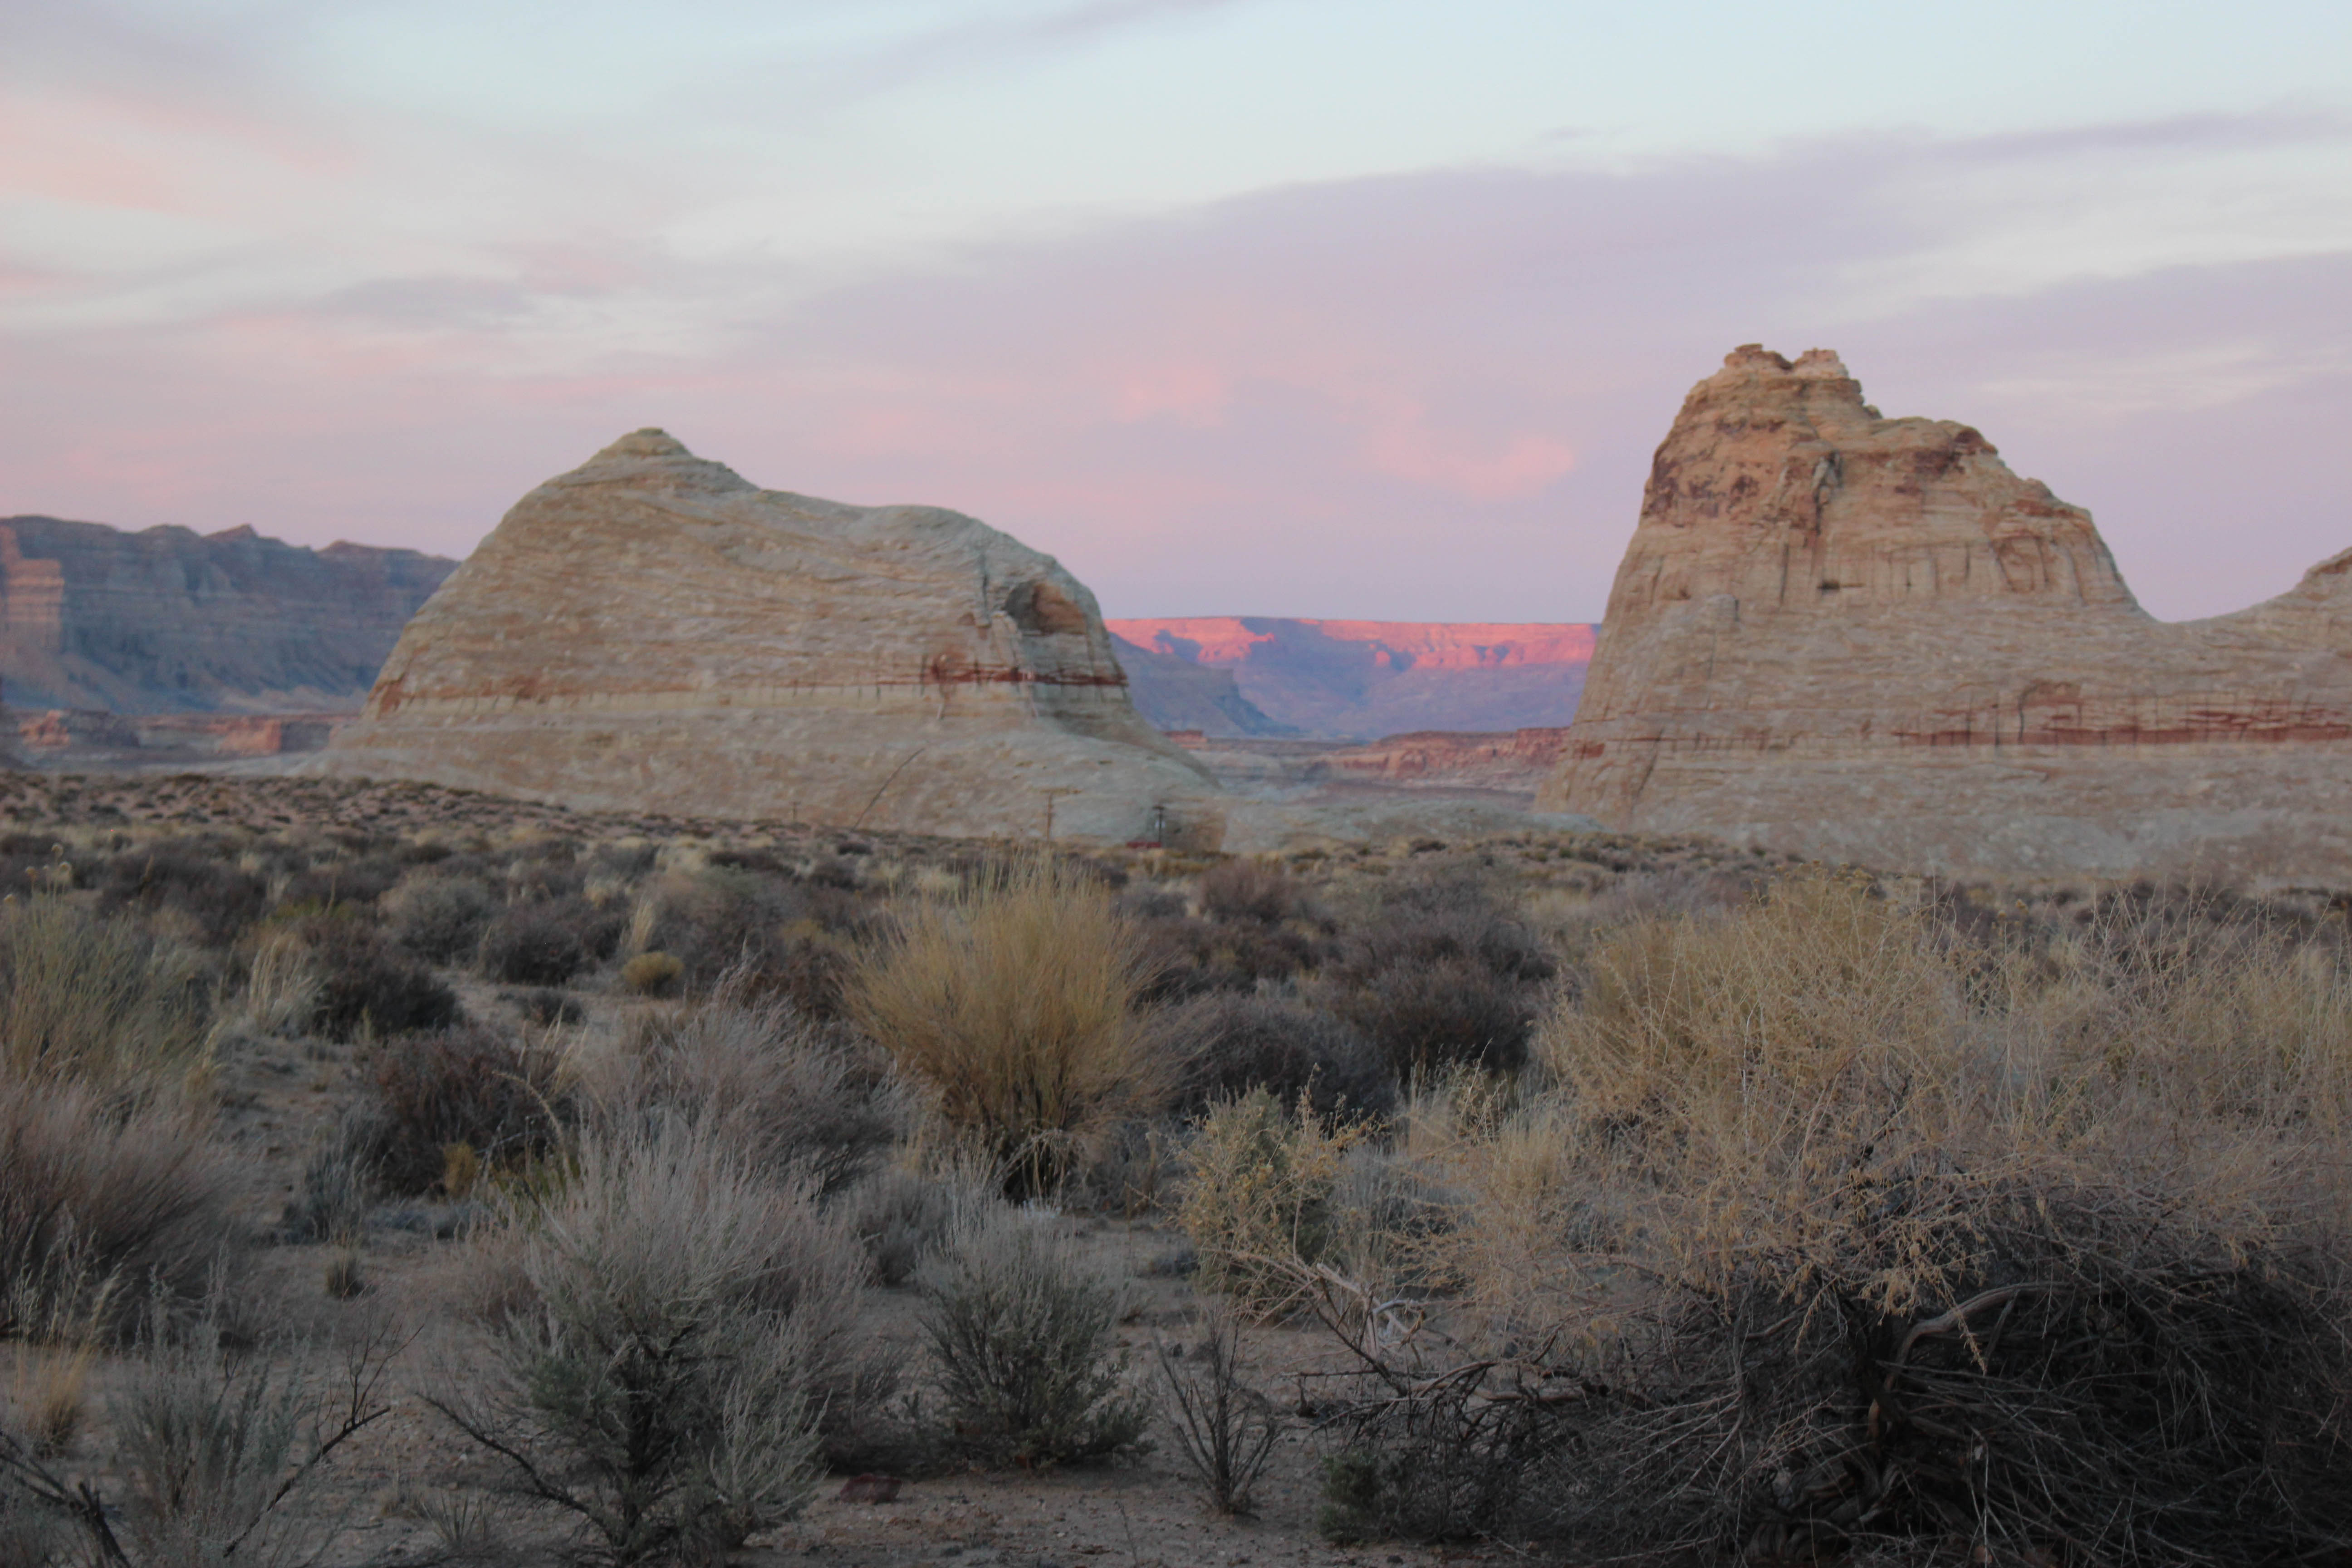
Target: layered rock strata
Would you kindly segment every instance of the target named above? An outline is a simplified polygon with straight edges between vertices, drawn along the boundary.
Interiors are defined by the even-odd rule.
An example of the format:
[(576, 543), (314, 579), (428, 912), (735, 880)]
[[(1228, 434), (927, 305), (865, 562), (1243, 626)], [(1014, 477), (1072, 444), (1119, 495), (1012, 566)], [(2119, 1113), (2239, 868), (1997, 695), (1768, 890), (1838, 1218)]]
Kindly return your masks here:
[(757, 488), (657, 430), (638, 431), (525, 496), (404, 631), (358, 720), (338, 732), (319, 764), (334, 772), (413, 778), (593, 809), (780, 819), (956, 834), (1131, 840), (1159, 837), (1213, 846), (1222, 832), (1217, 787), (1202, 769), (1137, 717), (1092, 594), (1054, 561), (966, 515), (924, 507), (863, 508)]
[(1815, 350), (1792, 362), (1749, 345), (1693, 390), (1655, 458), (1638, 526), (1616, 577), (1563, 766), (1538, 798), (1539, 808), (1587, 812), (1619, 830), (1714, 832), (1746, 844), (1900, 869), (1962, 875), (2203, 878), (2238, 881), (2352, 881), (2352, 550), (2314, 567), (2290, 593), (2239, 613), (2194, 623), (2158, 623), (2135, 602), (2088, 513), (2011, 471), (1978, 430), (1950, 421), (1882, 418), (1834, 353)]
[(174, 526), (128, 532), (101, 524), (22, 515), (0, 521), (0, 688), (12, 706), (138, 713), (356, 708), (405, 624), (457, 563), (415, 552), (337, 543), (320, 551), (293, 546), (241, 527), (205, 536)]
[(1327, 763), (1336, 774), (1406, 788), (1480, 789), (1533, 795), (1558, 767), (1566, 749), (1567, 728), (1533, 727), (1503, 732), (1411, 731), (1331, 753)]

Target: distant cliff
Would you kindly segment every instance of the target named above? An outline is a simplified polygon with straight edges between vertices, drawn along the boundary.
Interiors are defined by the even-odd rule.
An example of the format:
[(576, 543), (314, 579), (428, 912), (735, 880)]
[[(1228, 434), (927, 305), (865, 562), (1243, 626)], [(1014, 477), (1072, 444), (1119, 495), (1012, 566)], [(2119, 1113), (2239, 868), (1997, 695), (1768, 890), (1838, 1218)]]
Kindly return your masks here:
[(129, 713), (357, 708), (408, 619), (457, 564), (415, 552), (337, 543), (316, 551), (261, 537), (247, 527), (205, 536), (174, 526), (131, 533), (100, 524), (21, 515), (0, 520), (0, 695), (13, 708), (102, 709)]
[(1276, 721), (1243, 697), (1231, 669), (1201, 664), (1183, 655), (1139, 644), (1114, 635), (1114, 650), (1128, 679), (1131, 699), (1141, 716), (1163, 731), (1197, 731), (1216, 737), (1286, 737), (1299, 734), (1297, 728)]
[(1595, 627), (1580, 624), (1402, 623), (1255, 617), (1187, 617), (1109, 621), (1109, 630), (1123, 641), (1210, 675), (1228, 673), (1241, 705), (1271, 722), (1270, 730), (1202, 721), (1195, 702), (1162, 717), (1158, 696), (1176, 684), (1165, 674), (1155, 679), (1129, 668), (1138, 708), (1162, 728), (1197, 728), (1231, 736), (1290, 732), (1327, 738), (1369, 739), (1417, 731), (1493, 731), (1565, 726), (1573, 718), (1594, 644)]

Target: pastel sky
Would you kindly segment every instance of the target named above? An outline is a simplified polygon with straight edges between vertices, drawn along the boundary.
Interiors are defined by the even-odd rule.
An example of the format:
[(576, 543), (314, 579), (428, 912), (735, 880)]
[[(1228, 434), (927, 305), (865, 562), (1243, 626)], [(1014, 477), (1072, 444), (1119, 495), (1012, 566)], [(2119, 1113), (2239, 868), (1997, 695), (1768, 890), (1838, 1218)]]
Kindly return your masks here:
[(1964, 419), (2097, 520), (2144, 603), (2170, 618), (2222, 612), (2279, 591), (2352, 538), (2352, 5), (2338, 0), (1755, 4), (1546, 0), (0, 0), (0, 510), (467, 552), (523, 491), (630, 429), (656, 424), (761, 484), (858, 502), (925, 501), (972, 512), (1063, 558), (1113, 613), (1526, 621), (1598, 618), (1655, 447), (1685, 390), (1737, 343), (1837, 348), (1885, 412)]

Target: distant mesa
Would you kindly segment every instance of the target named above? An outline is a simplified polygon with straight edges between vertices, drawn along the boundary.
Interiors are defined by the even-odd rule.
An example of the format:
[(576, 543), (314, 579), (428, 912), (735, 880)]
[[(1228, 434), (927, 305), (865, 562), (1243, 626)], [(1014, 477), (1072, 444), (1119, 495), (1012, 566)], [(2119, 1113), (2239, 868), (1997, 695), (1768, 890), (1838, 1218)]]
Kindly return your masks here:
[(318, 551), (262, 537), (245, 526), (203, 537), (183, 527), (157, 527), (132, 533), (98, 523), (20, 515), (0, 520), (0, 686), (11, 709), (123, 714), (329, 712), (356, 709), (409, 617), (457, 566), (455, 562), (417, 552), (338, 543)]
[(1637, 528), (1616, 576), (1565, 759), (1538, 805), (1591, 815), (1619, 830), (1716, 832), (1748, 844), (1899, 869), (1959, 875), (2076, 875), (2335, 882), (2352, 877), (2352, 550), (2314, 567), (2294, 590), (2240, 613), (2192, 623), (2161, 624), (2137, 605), (2087, 512), (2011, 472), (1979, 431), (1949, 421), (1882, 418), (1836, 354), (1817, 349), (1791, 361), (1749, 344), (1692, 391), (1655, 457)]
[(1120, 622), (1109, 622), (1116, 654), (1129, 679), (1131, 698), (1141, 717), (1181, 743), (1181, 735), (1264, 738), (1295, 737), (1302, 733), (1300, 728), (1276, 721), (1243, 695), (1231, 669), (1202, 664), (1185, 655), (1130, 640), (1116, 632)]
[(1495, 731), (1566, 726), (1574, 716), (1597, 628), (1584, 624), (1423, 623), (1213, 616), (1117, 620), (1108, 623), (1132, 677), (1138, 708), (1162, 728), (1199, 728), (1221, 737), (1282, 736), (1361, 740), (1421, 731)]
[(318, 764), (334, 772), (418, 779), (584, 807), (910, 829), (936, 833), (1129, 840), (1159, 836), (1214, 845), (1223, 835), (1219, 789), (1202, 768), (1139, 717), (1092, 594), (1053, 560), (969, 516), (924, 506), (864, 508), (758, 488), (658, 430), (639, 430), (525, 496), (402, 633), (359, 719), (338, 732)]

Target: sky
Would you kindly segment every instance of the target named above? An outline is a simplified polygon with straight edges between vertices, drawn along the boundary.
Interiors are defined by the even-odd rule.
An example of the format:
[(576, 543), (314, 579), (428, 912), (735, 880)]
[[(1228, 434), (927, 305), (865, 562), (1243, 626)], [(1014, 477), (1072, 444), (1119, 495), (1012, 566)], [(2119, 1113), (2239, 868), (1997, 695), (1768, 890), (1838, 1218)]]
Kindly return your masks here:
[(2221, 613), (2282, 591), (2352, 536), (2352, 5), (2324, 3), (1601, 4), (1575, 0), (0, 0), (0, 511), (466, 552), (524, 492), (631, 429), (656, 425), (761, 485), (865, 504), (923, 501), (973, 513), (1063, 560), (1117, 616), (1235, 614), (1424, 620), (1597, 620), (1650, 462), (1684, 394), (1737, 344), (1838, 349), (1879, 408), (1977, 425), (2015, 467), (2092, 511), (2143, 604), (2168, 619)]

